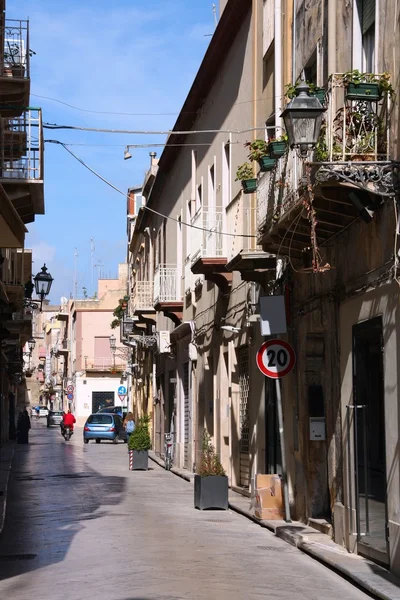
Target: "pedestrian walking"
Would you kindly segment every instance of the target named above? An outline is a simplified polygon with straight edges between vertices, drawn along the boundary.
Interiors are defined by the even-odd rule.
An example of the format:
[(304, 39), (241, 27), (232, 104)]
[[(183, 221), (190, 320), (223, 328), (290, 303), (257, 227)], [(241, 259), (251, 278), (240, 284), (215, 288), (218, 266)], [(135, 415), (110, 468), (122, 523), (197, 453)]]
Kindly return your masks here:
[(19, 413), (17, 424), (17, 439), (19, 444), (25, 444), (29, 443), (29, 431), (31, 427), (31, 423), (29, 415), (26, 408)]
[(124, 420), (123, 425), (125, 429), (127, 441), (128, 444), (130, 436), (132, 434), (135, 429), (135, 424), (134, 417), (132, 413), (133, 412), (128, 412)]

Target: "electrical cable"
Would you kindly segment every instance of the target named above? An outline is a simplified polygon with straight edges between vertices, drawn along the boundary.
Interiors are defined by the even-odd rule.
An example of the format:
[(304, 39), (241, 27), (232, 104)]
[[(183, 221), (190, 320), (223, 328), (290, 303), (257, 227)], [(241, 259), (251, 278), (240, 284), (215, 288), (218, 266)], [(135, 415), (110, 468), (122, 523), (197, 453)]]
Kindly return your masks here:
[(153, 131), (155, 130), (126, 130), (108, 129), (84, 127), (69, 125), (60, 125), (48, 123), (44, 123), (42, 128), (53, 130), (73, 130), (90, 132), (101, 133), (129, 134), (136, 135), (178, 135), (201, 134), (234, 134), (239, 135), (256, 131), (265, 130), (265, 123), (260, 127), (256, 127), (240, 130), (226, 130), (220, 129), (198, 130), (185, 130), (181, 131), (167, 130)]
[[(223, 236), (232, 236), (244, 238), (255, 238), (258, 237), (253, 235), (237, 234), (219, 232), (215, 230), (204, 228), (190, 224), (173, 217), (161, 213), (144, 205), (142, 208), (162, 217), (179, 223), (180, 224), (191, 228), (210, 233)], [(128, 199), (128, 195), (107, 180), (86, 163), (67, 147), (67, 145), (57, 140), (47, 140), (48, 143), (52, 143), (60, 145), (69, 153), (81, 164), (97, 177), (117, 192)]]

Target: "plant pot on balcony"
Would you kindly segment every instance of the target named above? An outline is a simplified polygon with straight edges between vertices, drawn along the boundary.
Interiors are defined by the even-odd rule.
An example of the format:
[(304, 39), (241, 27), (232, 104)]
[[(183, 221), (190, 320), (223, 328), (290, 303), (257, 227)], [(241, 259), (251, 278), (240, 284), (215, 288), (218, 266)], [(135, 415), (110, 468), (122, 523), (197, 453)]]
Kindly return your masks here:
[(281, 157), (285, 154), (287, 145), (285, 141), (273, 141), (275, 142), (270, 142), (268, 147), (269, 149), (269, 153), (272, 159), (277, 159)]
[(381, 91), (378, 83), (366, 83), (362, 82), (357, 84), (353, 83), (349, 83), (346, 90), (346, 98), (349, 100), (362, 100), (375, 102), (380, 100), (382, 96), (382, 92)]
[(256, 191), (257, 187), (257, 179), (255, 178), (251, 178), (253, 179), (243, 180), (241, 182), (244, 194), (247, 194), (253, 193)]
[(275, 168), (276, 164), (276, 159), (269, 156), (262, 156), (258, 161), (260, 168), (261, 171), (264, 172), (272, 171)]
[(210, 509), (217, 509), (228, 510), (228, 480), (227, 476), (213, 475), (202, 477), (196, 473), (194, 483), (194, 503), (195, 507), (201, 510)]
[(325, 103), (325, 98), (326, 92), (324, 88), (318, 88), (309, 94), (312, 96), (315, 96), (320, 102), (323, 106)]

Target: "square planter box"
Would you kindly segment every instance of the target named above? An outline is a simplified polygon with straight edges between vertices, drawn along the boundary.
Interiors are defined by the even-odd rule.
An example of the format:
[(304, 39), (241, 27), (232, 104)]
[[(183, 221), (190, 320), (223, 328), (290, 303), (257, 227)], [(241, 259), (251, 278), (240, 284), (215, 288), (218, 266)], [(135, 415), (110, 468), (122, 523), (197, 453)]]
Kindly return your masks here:
[(377, 101), (381, 99), (382, 95), (380, 88), (378, 83), (361, 83), (359, 84), (349, 83), (346, 92), (346, 98), (352, 100), (358, 100)]
[(309, 95), (313, 96), (317, 97), (317, 98), (323, 106), (325, 103), (325, 93), (326, 93), (324, 88), (321, 88)]
[(210, 509), (219, 509), (228, 510), (228, 478), (225, 476), (212, 476), (202, 477), (199, 475), (195, 475), (194, 486), (194, 503), (195, 507), (201, 510)]
[(245, 194), (253, 193), (256, 191), (257, 187), (257, 179), (253, 178), (252, 179), (244, 180), (241, 181), (242, 187)]
[(274, 169), (276, 165), (276, 159), (269, 156), (264, 156), (260, 158), (258, 162), (259, 162), (260, 169), (262, 172), (266, 172), (270, 171)]
[[(129, 452), (129, 455), (132, 451), (133, 452), (133, 456), (132, 467), (130, 467), (130, 470), (148, 470), (148, 451), (140, 451), (134, 450)], [(131, 460), (130, 463), (131, 465)]]
[(286, 142), (284, 141), (276, 141), (274, 142), (270, 142), (268, 147), (269, 147), (270, 156), (274, 159), (282, 157), (285, 154), (286, 150)]

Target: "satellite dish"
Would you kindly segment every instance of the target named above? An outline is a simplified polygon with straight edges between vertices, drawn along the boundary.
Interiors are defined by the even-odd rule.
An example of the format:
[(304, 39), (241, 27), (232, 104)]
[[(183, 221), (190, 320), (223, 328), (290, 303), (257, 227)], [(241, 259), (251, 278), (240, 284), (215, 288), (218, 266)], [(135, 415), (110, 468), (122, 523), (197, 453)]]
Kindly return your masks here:
[(68, 303), (68, 299), (67, 298), (63, 296), (64, 297), (61, 297), (60, 301), (62, 306), (66, 305)]

